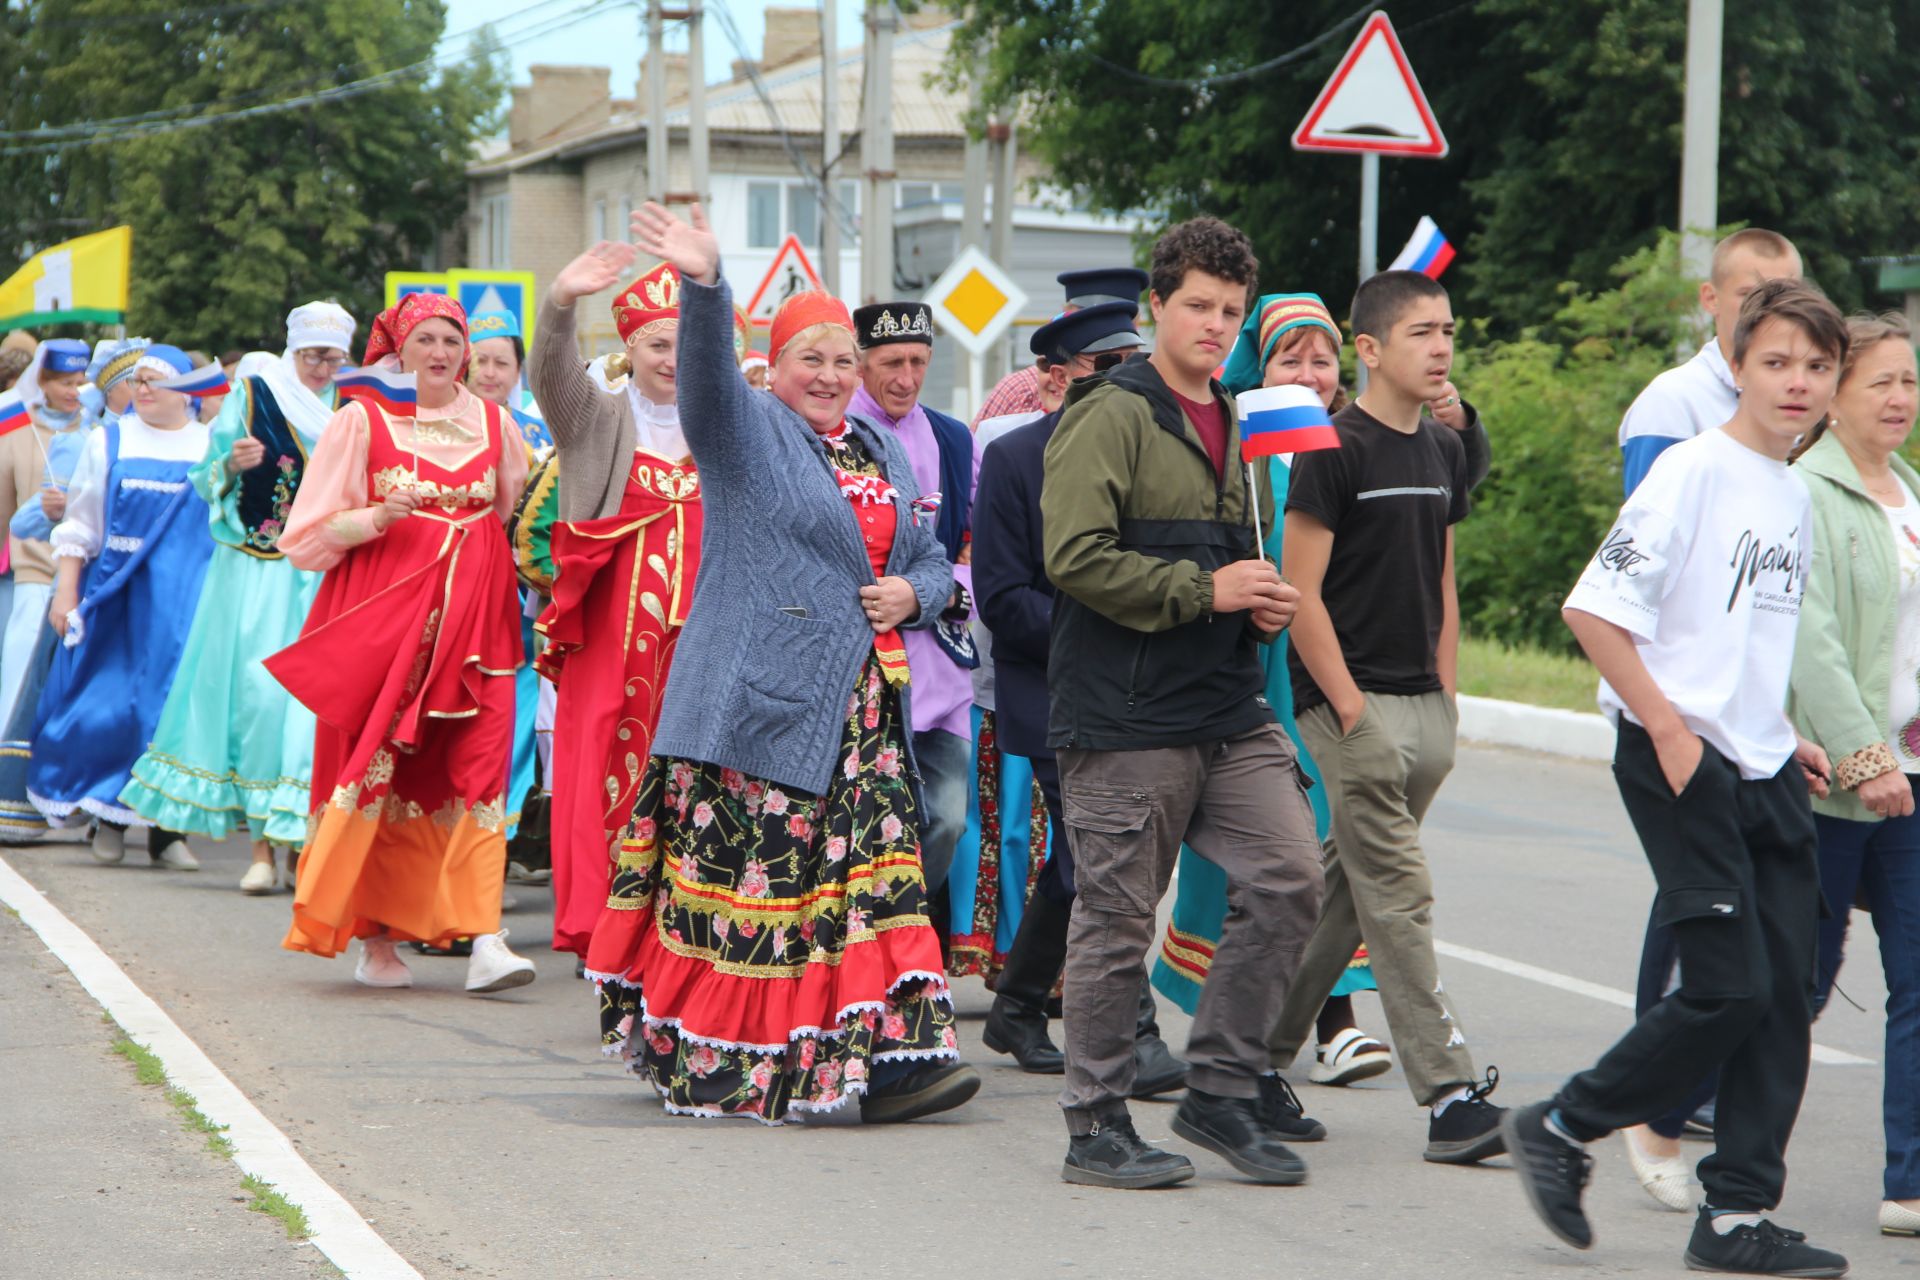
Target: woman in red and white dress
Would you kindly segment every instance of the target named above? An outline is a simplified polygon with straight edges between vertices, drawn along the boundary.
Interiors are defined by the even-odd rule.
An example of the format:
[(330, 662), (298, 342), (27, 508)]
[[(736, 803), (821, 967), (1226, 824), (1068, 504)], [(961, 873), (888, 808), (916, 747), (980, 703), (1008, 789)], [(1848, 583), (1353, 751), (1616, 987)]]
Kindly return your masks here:
[(508, 951), (499, 924), (505, 859), (504, 796), (514, 716), (514, 674), (522, 659), (514, 569), (503, 527), (527, 476), (526, 446), (504, 409), (473, 397), (461, 383), (468, 347), (465, 311), (446, 297), (417, 293), (375, 319), (363, 363), (417, 375), (418, 406), (406, 417), (356, 398), (336, 413), (313, 454), (278, 546), (297, 567), (327, 574), (300, 640), (267, 661), (272, 673), (318, 717), (309, 837), (299, 868), (287, 948), (332, 957), (355, 936), (363, 940), (355, 980), (376, 987), (409, 987), (413, 977), (394, 949), (398, 940), (444, 945), (461, 936), (475, 939), (465, 987), (478, 993), (522, 985), (534, 978), (532, 963)]

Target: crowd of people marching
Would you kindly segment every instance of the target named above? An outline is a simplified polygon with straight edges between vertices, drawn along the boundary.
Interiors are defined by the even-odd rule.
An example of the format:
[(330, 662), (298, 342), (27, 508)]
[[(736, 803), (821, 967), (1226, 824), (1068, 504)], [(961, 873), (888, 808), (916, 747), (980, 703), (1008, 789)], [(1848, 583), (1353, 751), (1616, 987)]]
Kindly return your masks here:
[[(163, 342), (51, 340), (1, 360), (0, 505), (11, 513), (10, 602), (0, 654), (0, 834), (91, 824), (93, 857), (118, 864), (137, 825), (156, 865), (194, 871), (193, 839), (251, 838), (244, 893), (293, 892), (286, 948), (334, 957), (355, 942), (358, 983), (409, 987), (408, 953), (468, 955), (467, 990), (496, 993), (534, 980), (499, 923), (509, 878), (552, 884), (553, 943), (598, 990), (602, 1040), (680, 1114), (780, 1120), (853, 1102), (869, 1124), (959, 1108), (982, 1084), (959, 1057), (949, 979), (979, 973), (995, 991), (984, 1043), (1030, 1072), (1063, 1076), (1067, 1182), (1142, 1189), (1190, 1179), (1190, 1158), (1139, 1138), (1128, 1101), (1183, 1089), (1172, 1131), (1260, 1184), (1305, 1182), (1295, 1145), (1325, 1140), (1283, 1071), (1336, 1087), (1400, 1067), (1428, 1122), (1425, 1160), (1466, 1165), (1509, 1153), (1533, 1208), (1560, 1239), (1586, 1248), (1587, 1146), (1618, 1130), (1650, 1196), (1695, 1218), (1687, 1265), (1741, 1273), (1837, 1277), (1847, 1262), (1774, 1223), (1816, 1017), (1839, 967), (1850, 905), (1872, 911), (1888, 980), (1884, 1233), (1920, 1236), (1920, 814), (1920, 477), (1898, 455), (1920, 410), (1912, 336), (1899, 316), (1841, 318), (1778, 234), (1748, 229), (1719, 244), (1701, 296), (1715, 335), (1641, 394), (1620, 428), (1627, 502), (1565, 604), (1620, 736), (1615, 775), (1657, 884), (1634, 1026), (1545, 1102), (1500, 1108), (1437, 968), (1421, 821), (1452, 766), (1457, 725), (1454, 534), (1493, 458), (1487, 430), (1450, 380), (1455, 322), (1446, 290), (1423, 274), (1389, 270), (1361, 284), (1344, 327), (1313, 292), (1262, 294), (1246, 237), (1206, 217), (1166, 232), (1149, 267), (1063, 273), (1064, 307), (969, 425), (921, 401), (935, 334), (924, 304), (791, 297), (754, 353), (703, 214), (645, 206), (627, 243), (598, 243), (555, 277), (527, 340), (516, 318), (414, 293), (366, 325), (324, 300), (291, 311), (283, 353), (251, 353), (228, 372)], [(1311, 449), (1246, 461), (1236, 395), (1285, 386), (1322, 431)], [(583, 363), (576, 308), (610, 289), (623, 352)], [(1194, 1016), (1183, 1059), (1160, 1037), (1155, 990)], [(1377, 990), (1390, 1046), (1357, 1025), (1356, 990)], [(1679, 1142), (1689, 1125), (1714, 1136), (1696, 1182)], [(1178, 866), (1170, 926), (1154, 922)]]

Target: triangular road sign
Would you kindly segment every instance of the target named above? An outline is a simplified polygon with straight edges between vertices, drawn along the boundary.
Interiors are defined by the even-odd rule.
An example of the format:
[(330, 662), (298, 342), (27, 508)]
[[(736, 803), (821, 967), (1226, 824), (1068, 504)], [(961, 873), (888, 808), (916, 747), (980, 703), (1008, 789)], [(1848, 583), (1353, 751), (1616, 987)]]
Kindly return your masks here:
[(747, 310), (749, 320), (767, 324), (787, 298), (798, 292), (825, 289), (797, 236), (789, 234), (781, 244), (769, 268), (752, 295)]
[(1448, 145), (1386, 13), (1378, 10), (1369, 18), (1292, 137), (1292, 146), (1299, 150), (1357, 153), (1370, 152), (1387, 156), (1442, 158), (1448, 153)]

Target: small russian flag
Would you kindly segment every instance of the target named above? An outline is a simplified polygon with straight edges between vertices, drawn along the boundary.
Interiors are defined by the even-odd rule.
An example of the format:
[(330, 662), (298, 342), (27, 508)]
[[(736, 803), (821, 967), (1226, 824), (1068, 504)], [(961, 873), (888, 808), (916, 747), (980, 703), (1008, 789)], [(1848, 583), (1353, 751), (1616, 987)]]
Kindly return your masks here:
[(1453, 247), (1430, 217), (1424, 215), (1419, 221), (1408, 243), (1390, 265), (1389, 269), (1416, 271), (1435, 279), (1441, 276), (1456, 255)]
[(1317, 392), (1300, 384), (1260, 388), (1240, 394), (1235, 403), (1241, 426), (1243, 460), (1340, 447), (1338, 435)]
[(161, 388), (197, 397), (214, 396), (227, 394), (231, 389), (223, 367), (216, 361), (192, 371), (159, 381), (156, 385)]
[(0, 437), (30, 424), (31, 416), (24, 402), (17, 394), (0, 395)]
[(410, 418), (415, 416), (417, 407), (417, 374), (385, 370), (372, 365), (338, 373), (333, 381), (342, 399), (356, 399), (374, 405), (390, 415)]

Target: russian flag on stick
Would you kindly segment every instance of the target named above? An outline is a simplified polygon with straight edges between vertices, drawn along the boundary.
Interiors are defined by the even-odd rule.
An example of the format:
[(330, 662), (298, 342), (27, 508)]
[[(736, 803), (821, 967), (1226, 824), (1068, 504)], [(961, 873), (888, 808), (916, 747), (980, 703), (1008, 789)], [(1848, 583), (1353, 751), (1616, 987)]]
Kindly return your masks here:
[(410, 418), (417, 415), (417, 374), (391, 371), (369, 366), (342, 372), (333, 379), (337, 390), (342, 399), (356, 399), (374, 405), (390, 415)]
[(227, 394), (231, 389), (224, 370), (217, 361), (183, 374), (159, 381), (156, 385), (161, 388), (196, 397), (201, 397)]
[(0, 395), (0, 437), (30, 424), (31, 416), (23, 400), (15, 394)]
[(1423, 215), (1407, 244), (1388, 267), (1393, 270), (1412, 270), (1438, 280), (1455, 256), (1455, 250), (1431, 218)]
[(1340, 447), (1338, 435), (1318, 394), (1307, 386), (1293, 385), (1260, 388), (1240, 394), (1235, 403), (1241, 426), (1243, 460), (1250, 462), (1257, 458)]

